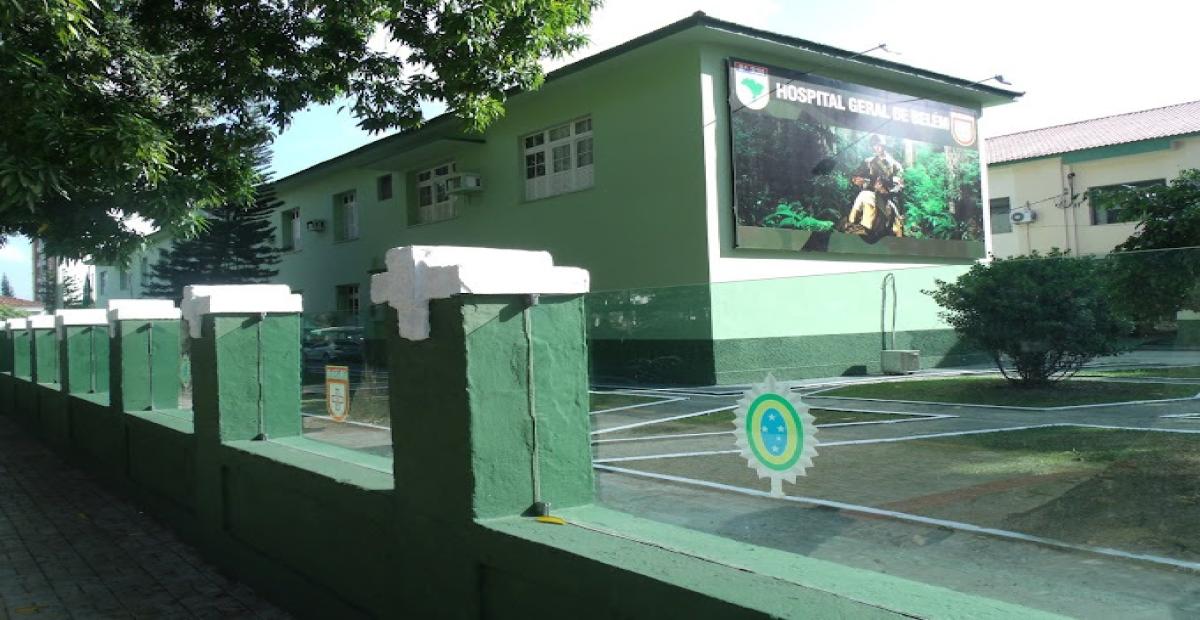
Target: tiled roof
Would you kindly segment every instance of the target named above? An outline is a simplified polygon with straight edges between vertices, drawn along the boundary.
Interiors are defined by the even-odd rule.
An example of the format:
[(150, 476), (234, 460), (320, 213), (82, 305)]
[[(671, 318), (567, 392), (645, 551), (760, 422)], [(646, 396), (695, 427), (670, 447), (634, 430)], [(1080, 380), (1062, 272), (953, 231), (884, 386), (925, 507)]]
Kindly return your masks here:
[(20, 308), (25, 307), (32, 307), (41, 308), (44, 304), (37, 301), (27, 300), (14, 297), (0, 296), (0, 305), (4, 306)]
[(988, 164), (1008, 162), (1093, 148), (1194, 133), (1200, 133), (1200, 100), (1163, 107), (1110, 116), (1010, 134), (986, 139)]

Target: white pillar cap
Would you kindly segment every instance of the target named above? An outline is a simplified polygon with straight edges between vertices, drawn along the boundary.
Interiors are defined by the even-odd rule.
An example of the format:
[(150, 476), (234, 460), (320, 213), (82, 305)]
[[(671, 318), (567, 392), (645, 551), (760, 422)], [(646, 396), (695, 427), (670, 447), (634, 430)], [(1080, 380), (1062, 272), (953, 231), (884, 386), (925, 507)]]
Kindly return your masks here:
[(406, 246), (390, 249), (386, 255), (387, 272), (372, 275), (371, 297), (372, 303), (387, 303), (397, 310), (399, 334), (409, 340), (423, 340), (429, 337), (428, 301), (458, 294), (577, 294), (589, 292), (589, 271), (580, 268), (555, 266), (550, 252), (449, 246)]
[(195, 285), (185, 287), (180, 309), (188, 327), (190, 338), (201, 338), (201, 319), (203, 315), (216, 314), (300, 313), (302, 309), (302, 296), (291, 292), (287, 285)]
[(60, 334), (65, 336), (65, 328), (69, 326), (94, 326), (107, 324), (107, 312), (103, 309), (60, 309), (55, 312), (55, 322)]
[(55, 315), (45, 314), (41, 314), (29, 317), (28, 318), (28, 327), (31, 329), (51, 329), (55, 327), (56, 319)]
[(107, 310), (108, 320), (112, 322), (124, 320), (160, 320), (181, 319), (181, 310), (175, 306), (173, 301), (168, 299), (114, 299), (108, 301)]

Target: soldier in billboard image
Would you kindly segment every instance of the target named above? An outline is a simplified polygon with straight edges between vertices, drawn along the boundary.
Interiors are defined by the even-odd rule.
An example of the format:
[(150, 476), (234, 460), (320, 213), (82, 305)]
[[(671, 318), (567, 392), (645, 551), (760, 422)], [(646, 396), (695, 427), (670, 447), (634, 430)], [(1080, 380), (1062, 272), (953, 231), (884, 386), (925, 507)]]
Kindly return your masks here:
[(852, 183), (861, 190), (855, 196), (850, 212), (838, 227), (840, 231), (861, 236), (869, 243), (889, 235), (903, 237), (904, 217), (900, 209), (904, 184), (903, 180), (904, 168), (888, 151), (886, 142), (881, 135), (872, 135), (869, 143), (874, 154), (862, 161), (852, 177)]

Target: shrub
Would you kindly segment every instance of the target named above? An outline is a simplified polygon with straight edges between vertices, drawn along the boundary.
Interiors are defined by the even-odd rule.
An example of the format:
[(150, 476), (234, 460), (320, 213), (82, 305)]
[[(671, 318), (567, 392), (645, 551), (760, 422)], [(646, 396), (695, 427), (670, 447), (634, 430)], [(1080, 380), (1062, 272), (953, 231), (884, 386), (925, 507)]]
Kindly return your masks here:
[(953, 283), (937, 280), (935, 290), (927, 291), (944, 310), (940, 315), (961, 337), (987, 352), (1006, 379), (1012, 383), (1028, 386), (1042, 385), (1072, 376), (1087, 362), (1099, 356), (1121, 353), (1120, 339), (1130, 328), (1114, 309), (1105, 286), (1103, 265), (1100, 261), (1071, 257), (1054, 249), (1049, 255), (995, 260), (975, 265)]

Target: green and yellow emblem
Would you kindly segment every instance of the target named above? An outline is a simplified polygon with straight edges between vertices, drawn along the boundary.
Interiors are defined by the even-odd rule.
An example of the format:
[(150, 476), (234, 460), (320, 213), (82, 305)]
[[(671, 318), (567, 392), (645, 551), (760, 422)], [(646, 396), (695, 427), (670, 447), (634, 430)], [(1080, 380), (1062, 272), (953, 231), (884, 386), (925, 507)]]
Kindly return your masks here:
[(737, 446), (750, 467), (756, 470), (760, 478), (769, 478), (771, 482), (771, 494), (783, 496), (782, 484), (785, 480), (794, 485), (797, 476), (805, 475), (806, 469), (812, 466), (812, 459), (817, 455), (814, 419), (805, 405), (785, 388), (780, 387), (772, 375), (768, 375), (763, 383), (748, 390), (739, 401), (735, 419), (735, 434)]

